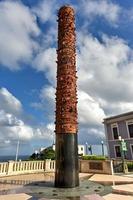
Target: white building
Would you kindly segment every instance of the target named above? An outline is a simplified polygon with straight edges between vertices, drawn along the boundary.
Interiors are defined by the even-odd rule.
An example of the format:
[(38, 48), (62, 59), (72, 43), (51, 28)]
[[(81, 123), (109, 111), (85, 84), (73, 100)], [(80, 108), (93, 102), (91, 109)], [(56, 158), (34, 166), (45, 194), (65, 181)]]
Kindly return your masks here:
[(83, 157), (86, 153), (86, 149), (85, 145), (78, 145), (78, 153), (79, 155), (83, 155)]

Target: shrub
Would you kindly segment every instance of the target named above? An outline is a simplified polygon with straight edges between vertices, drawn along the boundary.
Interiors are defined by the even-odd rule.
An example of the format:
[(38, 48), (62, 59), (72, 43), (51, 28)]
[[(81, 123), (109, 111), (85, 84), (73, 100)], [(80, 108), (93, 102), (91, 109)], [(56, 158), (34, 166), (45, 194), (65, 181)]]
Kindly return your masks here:
[(133, 171), (133, 162), (127, 162), (128, 169), (129, 171)]
[(84, 160), (106, 160), (106, 157), (104, 156), (90, 155), (87, 155), (80, 157)]

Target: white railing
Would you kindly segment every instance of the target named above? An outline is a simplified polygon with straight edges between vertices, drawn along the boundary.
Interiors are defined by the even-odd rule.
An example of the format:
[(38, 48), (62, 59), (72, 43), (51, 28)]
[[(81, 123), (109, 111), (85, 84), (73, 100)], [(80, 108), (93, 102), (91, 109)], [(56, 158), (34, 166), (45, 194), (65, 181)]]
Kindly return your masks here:
[(4, 163), (0, 163), (0, 175), (6, 175), (8, 171), (8, 162), (2, 162)]
[(55, 170), (55, 160), (49, 160), (48, 158), (45, 162), (45, 171), (48, 172), (54, 172)]
[(25, 173), (38, 171), (39, 172), (44, 171), (45, 168), (44, 163), (45, 165), (44, 161), (22, 161), (20, 162), (13, 162), (12, 169), (12, 173), (20, 173), (18, 172)]
[(14, 175), (28, 173), (40, 172), (44, 172), (45, 170), (45, 161), (20, 161), (18, 162), (14, 161), (8, 161), (10, 162), (6, 162), (0, 163), (0, 176), (10, 175)]

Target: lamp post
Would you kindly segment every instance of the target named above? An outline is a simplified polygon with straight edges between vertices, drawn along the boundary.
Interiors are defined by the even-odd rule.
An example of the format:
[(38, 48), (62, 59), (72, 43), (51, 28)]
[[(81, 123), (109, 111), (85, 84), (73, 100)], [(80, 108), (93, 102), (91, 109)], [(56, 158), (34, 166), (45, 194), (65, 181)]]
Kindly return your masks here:
[(127, 165), (125, 161), (125, 153), (127, 150), (126, 143), (122, 137), (120, 135), (119, 138), (118, 138), (120, 142), (120, 149), (121, 153), (122, 163), (123, 173), (127, 173), (128, 171)]
[(18, 127), (18, 139), (17, 143), (16, 152), (15, 161), (18, 161), (18, 156), (20, 143), (19, 139), (19, 135), (20, 127)]
[(16, 156), (15, 161), (19, 160), (18, 159), (19, 146), (19, 140), (18, 138), (16, 151)]
[(88, 155), (88, 143), (86, 141), (85, 145), (86, 143), (86, 155)]
[(90, 155), (92, 155), (92, 146), (91, 144), (88, 148), (89, 152), (90, 150)]
[(102, 149), (102, 156), (104, 156), (104, 143), (105, 142), (101, 141)]

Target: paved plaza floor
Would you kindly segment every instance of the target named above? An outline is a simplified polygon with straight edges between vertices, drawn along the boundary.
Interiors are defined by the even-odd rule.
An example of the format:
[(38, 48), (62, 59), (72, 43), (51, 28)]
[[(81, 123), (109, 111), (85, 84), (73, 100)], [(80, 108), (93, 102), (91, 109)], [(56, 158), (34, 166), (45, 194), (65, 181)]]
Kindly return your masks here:
[[(108, 185), (113, 185), (112, 188), (112, 193), (102, 196), (100, 196), (96, 194), (94, 196), (90, 195), (86, 195), (83, 197), (79, 199), (82, 200), (108, 200), (133, 200), (133, 177), (132, 175), (128, 176), (122, 175), (114, 175), (94, 174), (86, 174), (81, 173), (80, 175), (80, 179), (86, 177), (91, 181), (99, 183), (102, 183), (103, 185), (110, 184)], [(49, 173), (43, 174), (45, 173), (40, 173), (38, 174), (31, 174), (5, 177), (1, 177), (0, 180), (0, 200), (21, 200), (34, 199), (29, 195), (24, 193), (14, 194), (6, 194), (6, 191), (15, 189), (16, 188), (20, 188), (24, 185), (26, 185), (33, 182), (39, 181), (43, 181), (47, 178), (48, 181), (52, 181), (50, 180), (54, 178), (54, 173)], [(41, 198), (41, 200), (46, 200), (46, 198)]]

